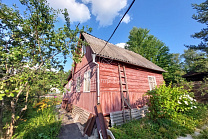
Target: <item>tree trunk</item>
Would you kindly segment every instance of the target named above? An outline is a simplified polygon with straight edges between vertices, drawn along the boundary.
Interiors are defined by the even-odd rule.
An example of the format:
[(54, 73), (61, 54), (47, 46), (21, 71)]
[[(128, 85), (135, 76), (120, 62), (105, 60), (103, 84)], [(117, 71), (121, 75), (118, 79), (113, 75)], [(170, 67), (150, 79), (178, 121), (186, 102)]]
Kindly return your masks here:
[(3, 108), (4, 104), (3, 100), (1, 101), (0, 102), (0, 138), (3, 138), (3, 121), (2, 123), (3, 117)]
[(13, 136), (15, 123), (15, 103), (13, 99), (11, 102), (12, 116), (11, 117), (10, 130), (10, 136), (9, 134), (10, 138)]

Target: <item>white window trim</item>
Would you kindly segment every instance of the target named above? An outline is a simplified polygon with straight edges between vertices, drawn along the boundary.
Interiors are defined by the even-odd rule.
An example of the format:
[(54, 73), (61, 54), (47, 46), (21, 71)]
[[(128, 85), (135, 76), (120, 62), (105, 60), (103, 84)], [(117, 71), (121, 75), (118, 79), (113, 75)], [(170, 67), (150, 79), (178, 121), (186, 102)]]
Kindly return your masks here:
[(82, 55), (85, 55), (86, 53), (86, 46), (84, 45), (82, 45)]
[(69, 81), (69, 86), (68, 93), (71, 93), (72, 88), (71, 90), (72, 86), (72, 81), (73, 80)]
[[(80, 92), (81, 88), (81, 76), (78, 76), (76, 82), (76, 92)], [(78, 83), (77, 85), (78, 79), (78, 77), (79, 79), (79, 91), (77, 88)]]
[(154, 89), (151, 88), (151, 86), (149, 78), (150, 77), (154, 78), (155, 84), (155, 86), (157, 86), (157, 82), (155, 76), (148, 76), (148, 80), (150, 91)]
[[(85, 75), (84, 77), (84, 83), (83, 88), (83, 92), (87, 92), (86, 93), (90, 92), (90, 90), (91, 88), (90, 89), (91, 84), (91, 80), (90, 78), (89, 84), (89, 91), (86, 91), (85, 88)], [(86, 72), (87, 74), (90, 73), (90, 77), (91, 77), (91, 70), (89, 70), (84, 73), (84, 76)]]

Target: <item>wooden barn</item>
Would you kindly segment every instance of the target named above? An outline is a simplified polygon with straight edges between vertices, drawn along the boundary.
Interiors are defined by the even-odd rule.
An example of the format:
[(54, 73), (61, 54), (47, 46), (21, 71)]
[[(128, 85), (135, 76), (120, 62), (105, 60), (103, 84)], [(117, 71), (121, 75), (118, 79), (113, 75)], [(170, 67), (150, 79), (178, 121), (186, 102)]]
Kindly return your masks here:
[(84, 55), (80, 63), (76, 64), (68, 78), (68, 83), (64, 86), (69, 90), (66, 94), (64, 99), (67, 99), (69, 103), (91, 113), (95, 113), (94, 110), (94, 105), (101, 104), (104, 115), (107, 115), (112, 112), (120, 111), (126, 108), (139, 108), (143, 107), (146, 103), (146, 97), (143, 96), (146, 91), (153, 89), (157, 85), (163, 84), (163, 79), (162, 73), (166, 71), (154, 64), (140, 55), (107, 42), (103, 40), (86, 33), (80, 34), (80, 38), (88, 43), (88, 46), (82, 46), (82, 54)]

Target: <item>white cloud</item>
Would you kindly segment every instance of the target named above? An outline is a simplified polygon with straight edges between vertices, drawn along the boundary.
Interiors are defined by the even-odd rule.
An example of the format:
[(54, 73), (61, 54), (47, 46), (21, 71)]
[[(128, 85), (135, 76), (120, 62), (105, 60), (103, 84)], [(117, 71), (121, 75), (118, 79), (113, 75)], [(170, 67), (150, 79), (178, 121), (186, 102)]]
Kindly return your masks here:
[(124, 47), (128, 44), (124, 43), (117, 43), (116, 45), (122, 48), (126, 48)]
[[(71, 23), (72, 22), (81, 22), (81, 23), (85, 22), (90, 19), (90, 12), (88, 8), (85, 4), (77, 2), (75, 1), (77, 0), (48, 0), (49, 5), (55, 9), (62, 9), (67, 8), (69, 15)], [(63, 19), (63, 16), (62, 17)]]
[(119, 15), (119, 11), (120, 11), (124, 8), (125, 8), (127, 4), (127, 0), (82, 0), (83, 3), (88, 4), (86, 3), (91, 3), (92, 5), (92, 13), (95, 17), (96, 15), (96, 20), (100, 22), (98, 23), (102, 26), (112, 25), (110, 24), (112, 24), (115, 17)]
[(127, 24), (131, 21), (129, 20), (131, 20), (129, 15), (127, 14), (126, 14), (122, 21), (123, 22)]

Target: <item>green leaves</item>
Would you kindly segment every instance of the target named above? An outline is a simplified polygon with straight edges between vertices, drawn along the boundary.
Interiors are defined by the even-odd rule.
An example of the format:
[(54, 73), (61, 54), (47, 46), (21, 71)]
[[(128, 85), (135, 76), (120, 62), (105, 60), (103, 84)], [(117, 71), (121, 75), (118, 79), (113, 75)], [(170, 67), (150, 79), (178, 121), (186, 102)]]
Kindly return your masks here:
[(0, 100), (3, 100), (3, 97), (6, 95), (4, 94), (0, 93)]
[(150, 98), (149, 103), (149, 111), (150, 109), (149, 117), (150, 115), (151, 119), (156, 120), (160, 118), (176, 118), (179, 112), (188, 112), (191, 110), (196, 108), (196, 100), (192, 98), (191, 93), (190, 93), (182, 87), (172, 87), (172, 85), (167, 86), (164, 84), (154, 90), (147, 92), (147, 94)]
[(197, 50), (201, 50), (201, 51), (206, 53), (207, 55), (208, 53), (208, 45), (207, 47), (208, 35), (207, 23), (208, 19), (208, 0), (206, 0), (206, 1), (200, 4), (192, 4), (193, 9), (195, 9), (197, 13), (192, 16), (192, 18), (198, 22), (206, 25), (206, 27), (202, 29), (198, 32), (192, 35), (193, 38), (201, 39), (202, 40), (200, 44), (196, 45), (187, 45), (186, 47)]
[[(63, 83), (66, 79), (68, 75), (62, 71), (64, 65), (69, 55), (72, 55), (75, 62), (79, 62), (82, 56), (79, 52), (79, 46), (77, 46), (79, 41), (80, 45), (83, 41), (79, 39), (79, 33), (85, 30), (89, 31), (92, 29), (87, 27), (78, 28), (78, 26), (73, 29), (70, 26), (70, 21), (66, 10), (65, 12), (67, 19), (67, 24), (59, 28), (55, 26), (58, 21), (57, 18), (61, 10), (55, 10), (49, 6), (46, 0), (19, 0), (23, 6), (20, 10), (15, 6), (11, 8), (0, 2), (0, 48), (0, 100), (4, 99), (9, 103), (4, 105), (6, 112), (10, 114), (12, 108), (13, 115), (17, 116), (21, 112), (19, 108), (23, 107), (28, 104), (26, 100), (30, 100), (31, 97), (35, 97), (49, 93), (51, 88), (55, 87), (62, 91), (63, 91)], [(11, 101), (15, 103), (13, 107), (10, 104)], [(15, 124), (15, 121), (10, 123)], [(27, 9), (24, 11), (21, 9)]]
[[(129, 38), (129, 39), (125, 48), (141, 55), (155, 64), (159, 66), (165, 70), (169, 72), (167, 73), (163, 73), (164, 78), (167, 84), (168, 84), (171, 82), (177, 82), (176, 76), (180, 76), (178, 73), (181, 73), (178, 64), (173, 60), (176, 60), (175, 54), (170, 54), (169, 52), (169, 48), (161, 41), (154, 36), (150, 34), (149, 33), (150, 30), (141, 28), (133, 27), (134, 28), (130, 31)], [(179, 72), (177, 73), (178, 70)]]

